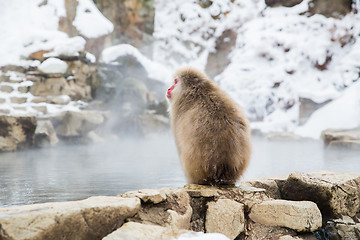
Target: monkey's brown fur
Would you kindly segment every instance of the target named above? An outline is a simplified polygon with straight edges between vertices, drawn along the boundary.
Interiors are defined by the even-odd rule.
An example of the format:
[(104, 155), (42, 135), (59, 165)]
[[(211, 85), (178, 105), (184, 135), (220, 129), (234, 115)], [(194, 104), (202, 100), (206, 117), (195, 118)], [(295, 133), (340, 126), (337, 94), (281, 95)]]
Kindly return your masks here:
[(233, 185), (239, 179), (246, 169), (250, 160), (251, 148), (250, 131), (248, 121), (240, 107), (223, 91), (211, 80), (204, 74), (191, 68), (185, 68), (177, 71), (174, 77), (178, 78), (179, 86), (175, 87), (174, 94), (170, 99), (170, 109), (171, 123), (178, 151), (189, 183), (216, 185)]

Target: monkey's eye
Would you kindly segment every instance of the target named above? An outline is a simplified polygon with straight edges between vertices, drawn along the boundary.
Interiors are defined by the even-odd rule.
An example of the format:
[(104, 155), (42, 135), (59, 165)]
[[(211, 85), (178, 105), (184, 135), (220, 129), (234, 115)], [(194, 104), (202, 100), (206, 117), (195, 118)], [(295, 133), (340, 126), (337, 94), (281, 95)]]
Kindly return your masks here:
[(178, 82), (178, 79), (176, 77), (174, 80), (175, 84), (179, 83)]

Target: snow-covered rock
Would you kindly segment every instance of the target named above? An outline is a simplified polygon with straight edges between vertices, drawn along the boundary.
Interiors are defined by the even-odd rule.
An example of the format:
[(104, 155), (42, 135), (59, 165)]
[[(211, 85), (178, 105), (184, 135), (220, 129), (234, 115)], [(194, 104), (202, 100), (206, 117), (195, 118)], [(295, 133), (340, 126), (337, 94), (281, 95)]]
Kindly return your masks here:
[(128, 44), (121, 44), (109, 47), (103, 50), (101, 58), (102, 62), (108, 63), (115, 62), (118, 58), (127, 56), (131, 56), (135, 57), (140, 64), (144, 67), (148, 74), (148, 77), (164, 82), (171, 81), (167, 78), (172, 75), (168, 68), (161, 64), (157, 62), (153, 61), (146, 57), (136, 48)]
[(334, 101), (329, 103), (323, 107), (312, 114), (308, 121), (304, 126), (298, 127), (295, 131), (296, 134), (306, 137), (315, 138), (319, 138), (322, 131), (329, 128), (342, 129), (350, 129), (355, 128), (360, 126), (360, 81), (358, 81), (343, 92), (343, 95)]
[(85, 47), (86, 42), (85, 39), (79, 36), (77, 36), (72, 38), (64, 39), (63, 40), (58, 42), (58, 44), (54, 46), (54, 50), (50, 53), (44, 54), (45, 57), (56, 56), (79, 56), (79, 52), (83, 52)]
[(96, 7), (93, 1), (89, 0), (78, 0), (78, 4), (76, 12), (76, 16), (73, 22), (73, 24), (80, 33), (84, 36), (88, 38), (96, 38), (108, 34), (112, 32), (114, 28), (113, 24), (101, 14), (101, 13)]
[(38, 68), (41, 72), (49, 74), (54, 73), (59, 73), (64, 74), (67, 70), (68, 66), (67, 63), (57, 58), (48, 58), (38, 66)]

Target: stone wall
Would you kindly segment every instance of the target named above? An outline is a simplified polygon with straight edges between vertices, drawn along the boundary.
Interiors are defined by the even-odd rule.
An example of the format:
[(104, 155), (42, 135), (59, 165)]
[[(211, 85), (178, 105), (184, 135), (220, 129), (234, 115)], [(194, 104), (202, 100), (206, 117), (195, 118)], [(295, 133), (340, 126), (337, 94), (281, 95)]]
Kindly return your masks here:
[(360, 174), (350, 173), (334, 173), (328, 172), (306, 173), (295, 172), (286, 177), (242, 181), (239, 187), (220, 188), (190, 184), (180, 188), (147, 189), (129, 192), (115, 197), (94, 197), (80, 201), (57, 203), (50, 203), (0, 208), (0, 239), (104, 239), (108, 240), (127, 239), (172, 239), (181, 235), (192, 236), (195, 232), (220, 233), (232, 239), (360, 239), (360, 202), (359, 198), (360, 190)]

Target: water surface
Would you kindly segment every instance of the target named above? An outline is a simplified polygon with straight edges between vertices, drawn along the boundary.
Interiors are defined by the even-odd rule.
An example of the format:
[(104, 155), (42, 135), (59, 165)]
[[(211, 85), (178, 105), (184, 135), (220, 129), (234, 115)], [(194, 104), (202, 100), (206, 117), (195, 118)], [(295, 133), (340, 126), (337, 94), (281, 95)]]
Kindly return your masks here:
[[(175, 145), (171, 134), (144, 139), (129, 138), (122, 140), (112, 141), (91, 145), (74, 145), (60, 146), (55, 148), (35, 149), (24, 151), (0, 153), (0, 206), (5, 206), (46, 202), (53, 201), (63, 201), (83, 199), (95, 195), (117, 195), (127, 191), (145, 188), (178, 187), (183, 186), (186, 182), (176, 151)], [(322, 143), (317, 141), (271, 141), (257, 137), (253, 137), (253, 154), (251, 163), (243, 179), (287, 175), (294, 171), (303, 171), (307, 172), (325, 170), (340, 172), (352, 171), (360, 173), (360, 152), (347, 150), (341, 151), (324, 151)]]

